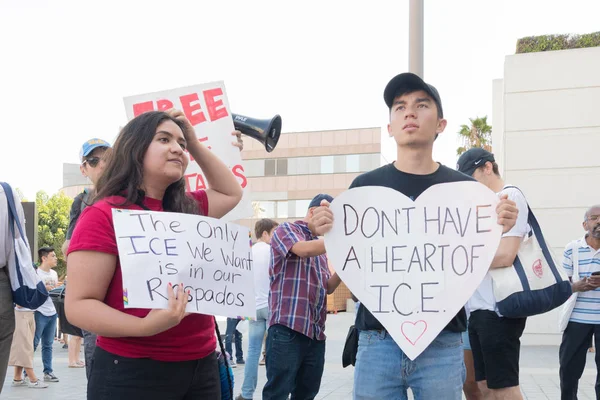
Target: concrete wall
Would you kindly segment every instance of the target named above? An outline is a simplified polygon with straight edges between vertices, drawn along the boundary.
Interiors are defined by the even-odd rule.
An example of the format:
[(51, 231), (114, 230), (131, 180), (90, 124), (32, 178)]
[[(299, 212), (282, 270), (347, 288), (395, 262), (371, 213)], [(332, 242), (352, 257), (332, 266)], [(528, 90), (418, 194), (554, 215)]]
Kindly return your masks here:
[[(561, 263), (564, 246), (570, 241), (583, 235), (581, 224), (585, 210), (591, 205), (600, 203), (600, 109), (600, 48), (590, 48), (514, 55), (506, 57), (504, 79), (493, 82), (493, 146), (507, 183), (519, 186), (524, 192), (541, 225), (546, 239)], [(547, 314), (529, 318), (523, 343), (538, 344), (556, 344), (560, 342), (557, 324), (558, 309)]]

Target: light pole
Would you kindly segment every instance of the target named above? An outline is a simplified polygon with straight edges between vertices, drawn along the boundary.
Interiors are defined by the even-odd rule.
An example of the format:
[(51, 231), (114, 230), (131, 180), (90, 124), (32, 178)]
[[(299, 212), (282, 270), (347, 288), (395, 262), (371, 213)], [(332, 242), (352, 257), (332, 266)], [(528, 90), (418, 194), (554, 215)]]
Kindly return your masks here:
[(409, 71), (423, 78), (424, 78), (423, 68), (424, 40), (424, 31), (423, 27), (424, 23), (424, 0), (410, 0), (409, 7)]

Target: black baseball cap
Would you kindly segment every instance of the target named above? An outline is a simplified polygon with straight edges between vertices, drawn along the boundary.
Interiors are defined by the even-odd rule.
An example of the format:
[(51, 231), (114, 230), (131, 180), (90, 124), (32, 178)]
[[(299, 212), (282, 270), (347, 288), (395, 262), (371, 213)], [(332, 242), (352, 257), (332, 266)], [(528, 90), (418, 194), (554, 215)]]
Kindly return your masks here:
[(472, 176), (475, 170), (480, 167), (484, 165), (488, 161), (495, 162), (494, 155), (490, 152), (482, 148), (476, 147), (477, 148), (472, 148), (465, 152), (459, 157), (456, 168), (458, 171), (463, 173), (469, 176)]
[(411, 73), (402, 73), (391, 79), (384, 90), (384, 100), (389, 109), (391, 109), (395, 98), (400, 94), (411, 92), (419, 90), (423, 90), (431, 96), (437, 105), (439, 111), (439, 115), (443, 117), (443, 112), (441, 100), (439, 93), (435, 87), (424, 82), (418, 75)]
[(327, 194), (317, 194), (311, 201), (308, 208), (319, 207), (321, 203), (322, 200), (327, 200), (330, 204), (333, 200), (333, 197)]

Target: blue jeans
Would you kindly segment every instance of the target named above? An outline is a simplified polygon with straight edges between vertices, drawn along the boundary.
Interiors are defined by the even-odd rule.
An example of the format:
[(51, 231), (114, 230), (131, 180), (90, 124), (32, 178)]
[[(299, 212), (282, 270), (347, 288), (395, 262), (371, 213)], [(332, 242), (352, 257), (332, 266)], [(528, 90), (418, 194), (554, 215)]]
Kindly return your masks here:
[(240, 321), (239, 319), (233, 318), (228, 318), (227, 323), (225, 343), (226, 352), (230, 354), (229, 355), (233, 360), (232, 337), (235, 336), (236, 358), (237, 362), (242, 362), (243, 360), (242, 337), (244, 336), (236, 328)]
[(42, 343), (42, 349), (43, 373), (53, 373), (52, 364), (52, 348), (56, 331), (58, 314), (48, 317), (37, 311), (35, 313), (35, 319), (36, 327), (34, 339), (34, 352), (36, 349), (41, 339)]
[(268, 307), (266, 307), (261, 309), (257, 310), (257, 317), (256, 321), (250, 321), (249, 326), (248, 352), (244, 372), (244, 379), (241, 391), (242, 396), (246, 399), (252, 399), (257, 385), (258, 364), (262, 348), (262, 344), (266, 328), (267, 319), (269, 318)]
[(291, 400), (311, 400), (315, 398), (319, 391), (324, 367), (325, 341), (312, 339), (285, 326), (277, 324), (269, 327), (267, 338), (266, 368), (267, 372), (267, 382), (263, 390), (263, 400), (287, 400), (291, 392)]
[(448, 400), (462, 400), (462, 389), (466, 374), (463, 357), (463, 347), (460, 333), (442, 331), (437, 338), (412, 362), (402, 351), (387, 332), (373, 331), (360, 331), (359, 344), (354, 379), (354, 400), (373, 400), (378, 399), (407, 400), (407, 389), (411, 388), (415, 400), (443, 399)]

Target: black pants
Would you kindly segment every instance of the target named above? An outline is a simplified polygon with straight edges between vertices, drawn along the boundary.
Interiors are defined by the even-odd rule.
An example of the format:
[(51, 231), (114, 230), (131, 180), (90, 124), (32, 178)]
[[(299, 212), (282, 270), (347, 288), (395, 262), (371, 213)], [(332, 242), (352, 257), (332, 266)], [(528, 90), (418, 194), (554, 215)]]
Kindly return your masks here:
[[(559, 352), (560, 368), (559, 372), (560, 376), (561, 400), (577, 400), (578, 382), (582, 375), (585, 366), (587, 354), (593, 334), (595, 341), (595, 346), (597, 350), (595, 354), (595, 359), (597, 370), (600, 371), (600, 354), (598, 351), (600, 344), (599, 338), (600, 334), (600, 325), (569, 322), (563, 334), (562, 341)], [(596, 395), (596, 399), (600, 399), (600, 377), (597, 375), (595, 387)]]
[(215, 352), (200, 360), (176, 362), (165, 362), (148, 359), (137, 359), (118, 356), (96, 347), (87, 390), (88, 400), (130, 400), (134, 399), (153, 400), (195, 400), (200, 399), (221, 400), (220, 376)]

